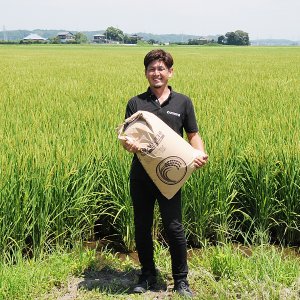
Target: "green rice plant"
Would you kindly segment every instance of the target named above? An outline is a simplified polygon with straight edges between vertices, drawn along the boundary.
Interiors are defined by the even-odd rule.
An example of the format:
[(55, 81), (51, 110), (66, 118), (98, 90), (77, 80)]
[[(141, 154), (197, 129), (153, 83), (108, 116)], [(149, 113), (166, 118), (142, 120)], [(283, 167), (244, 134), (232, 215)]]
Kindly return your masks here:
[(209, 238), (213, 235), (213, 220), (216, 213), (214, 205), (213, 191), (213, 182), (211, 181), (209, 169), (211, 165), (209, 165), (200, 173), (194, 173), (186, 183), (182, 191), (183, 205), (183, 221), (188, 240), (193, 246), (205, 246), (209, 242)]
[(237, 167), (233, 165), (236, 161), (227, 159), (226, 161), (224, 156), (223, 164), (220, 162), (218, 163), (219, 167), (216, 172), (211, 178), (214, 184), (213, 189), (215, 192), (215, 202), (214, 206), (216, 211), (215, 212), (215, 217), (213, 221), (213, 225), (215, 228), (216, 241), (225, 243), (230, 241), (233, 238), (236, 227), (235, 222), (235, 215), (241, 210), (235, 205), (236, 203), (235, 199), (237, 192), (235, 189), (235, 183), (237, 179)]
[(101, 201), (100, 214), (109, 216), (108, 222), (114, 227), (119, 238), (118, 239), (122, 244), (125, 250), (131, 251), (135, 248), (134, 237), (134, 222), (131, 198), (129, 192), (129, 172), (125, 168), (129, 166), (120, 164), (113, 156), (108, 164), (105, 180), (101, 183), (106, 192), (109, 196)]
[[(184, 199), (184, 211), (185, 225), (187, 229), (188, 239), (198, 246), (203, 246), (210, 242), (225, 242), (231, 239), (234, 234), (235, 228), (235, 216), (238, 212), (235, 203), (236, 192), (235, 187), (236, 174), (237, 170), (232, 166), (228, 165), (235, 162), (224, 161), (223, 163), (219, 162), (212, 162), (202, 170), (195, 173), (186, 185), (183, 195)], [(214, 167), (215, 163), (218, 168)]]
[[(8, 256), (17, 251), (24, 251), (26, 255), (35, 255), (57, 243), (68, 247), (83, 239), (94, 239), (94, 223), (100, 219), (108, 234), (126, 249), (134, 249), (134, 235), (133, 216), (128, 185), (130, 158), (119, 146), (114, 128), (123, 121), (126, 104), (129, 98), (147, 89), (142, 60), (149, 47), (79, 46), (33, 45), (29, 47), (18, 45), (0, 46), (0, 208), (0, 247), (3, 255)], [(298, 47), (166, 47), (173, 54), (175, 61), (175, 72), (171, 82), (173, 89), (190, 96), (194, 104), (200, 131), (210, 158), (209, 164), (190, 178), (183, 189), (184, 222), (189, 242), (196, 246), (243, 237), (248, 241), (279, 241), (286, 244), (299, 244), (299, 171), (300, 109), (298, 100), (300, 95), (299, 74), (300, 51)], [(162, 239), (162, 230), (158, 212), (156, 211), (153, 233), (155, 238)]]
[(275, 178), (278, 188), (276, 192), (276, 196), (280, 208), (276, 217), (277, 225), (275, 229), (279, 240), (283, 244), (297, 244), (300, 240), (299, 228), (300, 224), (300, 204), (299, 200), (300, 190), (300, 165), (298, 159), (292, 155), (288, 157), (286, 154), (281, 154), (281, 160), (277, 161), (276, 165)]
[[(246, 157), (241, 158), (240, 165), (239, 178), (237, 185), (238, 194), (237, 198), (242, 211), (249, 216), (252, 224), (254, 225), (253, 230), (253, 235), (252, 242), (265, 243), (269, 242), (270, 230), (275, 226), (276, 222), (275, 217), (279, 210), (278, 202), (275, 196), (276, 187), (276, 182), (273, 177), (273, 171), (270, 166), (259, 161), (251, 160), (245, 156)], [(243, 223), (243, 226), (247, 226), (247, 223)], [(241, 230), (245, 232), (245, 228)]]
[[(19, 172), (15, 172), (9, 177), (13, 180), (6, 184), (6, 188), (10, 183), (15, 187), (8, 192), (14, 192), (14, 197), (20, 201), (18, 202), (3, 201), (10, 196), (2, 192), (3, 208), (4, 214), (1, 221), (2, 228), (7, 228), (10, 230), (6, 235), (2, 236), (3, 253), (7, 252), (10, 253), (18, 249), (30, 255), (37, 255), (47, 249), (57, 244), (64, 245), (72, 245), (75, 240), (79, 240), (85, 237), (92, 238), (91, 227), (98, 213), (97, 199), (102, 197), (103, 193), (99, 188), (99, 184), (102, 180), (103, 172), (101, 165), (104, 161), (98, 162), (98, 170), (96, 160), (91, 159), (80, 169), (72, 169), (68, 172), (62, 169), (56, 170), (55, 165), (44, 178), (42, 172), (39, 178), (35, 170), (30, 170), (26, 173), (27, 177), (22, 176), (18, 176)], [(56, 178), (63, 174), (64, 180)], [(32, 171), (33, 175), (29, 177)]]

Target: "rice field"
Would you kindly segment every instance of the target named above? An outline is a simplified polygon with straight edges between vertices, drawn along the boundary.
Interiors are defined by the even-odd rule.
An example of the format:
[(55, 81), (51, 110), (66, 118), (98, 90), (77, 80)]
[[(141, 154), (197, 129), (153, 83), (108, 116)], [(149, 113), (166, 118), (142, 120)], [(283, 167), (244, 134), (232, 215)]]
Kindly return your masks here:
[[(57, 245), (69, 247), (78, 241), (104, 237), (120, 244), (126, 250), (134, 250), (133, 216), (128, 186), (128, 175), (131, 157), (118, 143), (115, 129), (123, 120), (127, 99), (147, 89), (147, 82), (144, 76), (143, 59), (151, 47), (140, 47), (59, 45), (0, 46), (0, 246), (1, 256), (11, 260), (15, 253), (22, 253), (29, 256), (37, 255)], [(183, 188), (184, 222), (189, 243), (196, 247), (218, 242), (236, 241), (249, 244), (272, 242), (288, 245), (300, 245), (300, 47), (164, 47), (173, 54), (175, 74), (170, 83), (175, 90), (191, 97), (195, 106), (200, 131), (210, 158), (209, 164), (190, 178)], [(157, 213), (152, 232), (161, 241), (163, 236), (159, 215)]]

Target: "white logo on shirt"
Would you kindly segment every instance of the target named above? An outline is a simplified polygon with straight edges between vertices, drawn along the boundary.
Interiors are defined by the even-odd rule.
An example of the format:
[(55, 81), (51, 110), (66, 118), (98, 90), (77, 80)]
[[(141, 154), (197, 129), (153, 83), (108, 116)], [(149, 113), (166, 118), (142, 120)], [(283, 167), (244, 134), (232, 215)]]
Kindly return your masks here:
[(172, 111), (167, 111), (167, 114), (170, 114), (175, 116), (180, 117), (180, 114), (179, 113), (171, 112)]

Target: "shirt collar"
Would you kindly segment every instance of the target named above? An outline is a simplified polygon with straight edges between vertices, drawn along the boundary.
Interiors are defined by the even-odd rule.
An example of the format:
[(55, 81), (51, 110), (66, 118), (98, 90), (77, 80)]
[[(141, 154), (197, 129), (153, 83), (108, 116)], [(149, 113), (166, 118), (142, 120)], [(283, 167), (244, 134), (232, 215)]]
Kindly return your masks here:
[[(154, 100), (158, 99), (156, 97), (152, 92), (150, 87), (148, 87), (147, 92), (148, 99)], [(172, 87), (169, 85), (168, 86), (168, 87), (170, 91), (170, 96), (168, 97), (172, 97), (173, 91)]]

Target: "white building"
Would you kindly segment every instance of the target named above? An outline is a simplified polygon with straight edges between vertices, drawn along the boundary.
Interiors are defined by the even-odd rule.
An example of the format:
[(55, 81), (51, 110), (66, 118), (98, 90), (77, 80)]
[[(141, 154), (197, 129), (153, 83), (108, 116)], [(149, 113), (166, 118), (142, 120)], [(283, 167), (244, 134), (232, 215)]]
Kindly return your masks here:
[(30, 34), (22, 39), (24, 40), (22, 41), (33, 42), (44, 42), (48, 39), (42, 37), (37, 34)]

